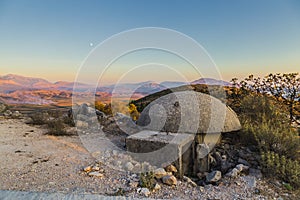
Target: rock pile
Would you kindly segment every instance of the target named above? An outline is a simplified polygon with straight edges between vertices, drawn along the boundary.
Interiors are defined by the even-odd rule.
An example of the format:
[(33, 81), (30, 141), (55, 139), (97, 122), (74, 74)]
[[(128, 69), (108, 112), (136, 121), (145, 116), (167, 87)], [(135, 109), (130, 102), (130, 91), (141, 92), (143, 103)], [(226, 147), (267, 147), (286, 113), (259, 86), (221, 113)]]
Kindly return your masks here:
[(104, 170), (100, 168), (99, 164), (94, 164), (96, 165), (91, 165), (83, 168), (83, 172), (85, 172), (88, 176), (92, 177), (103, 178), (104, 176), (105, 171)]
[(177, 171), (176, 167), (173, 165), (169, 165), (164, 168), (159, 168), (154, 171), (154, 176), (158, 181), (162, 181), (164, 184), (172, 186), (173, 185), (177, 185), (177, 180), (175, 176), (174, 175)]

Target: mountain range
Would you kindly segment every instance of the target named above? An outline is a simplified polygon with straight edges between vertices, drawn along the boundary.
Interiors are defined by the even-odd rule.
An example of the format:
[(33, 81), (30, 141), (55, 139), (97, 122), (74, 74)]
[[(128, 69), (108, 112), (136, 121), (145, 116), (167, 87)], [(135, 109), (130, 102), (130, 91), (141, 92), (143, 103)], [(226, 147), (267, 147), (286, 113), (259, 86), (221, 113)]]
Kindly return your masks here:
[[(86, 93), (90, 93), (94, 86), (83, 83), (60, 81), (53, 83), (47, 80), (40, 78), (27, 77), (13, 74), (7, 74), (9, 75), (0, 76), (0, 98), (8, 103), (47, 104), (55, 103), (55, 99), (60, 98), (67, 98), (71, 99), (74, 85), (76, 85), (76, 92), (82, 93), (83, 97)], [(100, 97), (107, 97), (112, 95), (112, 94), (120, 96), (133, 93), (137, 97), (141, 97), (170, 88), (192, 84), (196, 84), (219, 85), (228, 86), (231, 84), (225, 81), (208, 78), (201, 78), (190, 83), (171, 81), (166, 81), (158, 83), (150, 81), (135, 83), (122, 83), (120, 84), (97, 87), (96, 91), (96, 95)]]

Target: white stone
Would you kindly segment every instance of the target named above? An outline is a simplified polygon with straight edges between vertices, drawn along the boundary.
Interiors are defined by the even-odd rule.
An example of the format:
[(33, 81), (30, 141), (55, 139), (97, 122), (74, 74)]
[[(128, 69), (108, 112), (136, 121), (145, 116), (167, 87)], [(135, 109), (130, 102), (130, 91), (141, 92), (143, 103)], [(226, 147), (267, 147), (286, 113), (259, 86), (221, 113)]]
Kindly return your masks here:
[(91, 172), (87, 175), (92, 176), (93, 176), (101, 178), (104, 176), (102, 173), (96, 172)]
[(124, 166), (125, 170), (130, 171), (134, 168), (133, 164), (131, 162), (127, 162), (127, 164), (126, 162)]
[(160, 190), (161, 188), (161, 187), (157, 182), (154, 187), (154, 190)]
[(150, 194), (150, 192), (148, 188), (138, 188), (137, 191), (139, 194), (142, 194), (146, 196), (147, 198)]

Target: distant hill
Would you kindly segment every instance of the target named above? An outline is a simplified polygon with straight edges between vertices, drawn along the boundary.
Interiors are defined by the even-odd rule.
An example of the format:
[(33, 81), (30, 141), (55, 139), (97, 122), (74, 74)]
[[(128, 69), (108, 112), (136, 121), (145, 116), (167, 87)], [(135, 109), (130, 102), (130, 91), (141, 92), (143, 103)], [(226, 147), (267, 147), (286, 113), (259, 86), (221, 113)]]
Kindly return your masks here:
[(231, 83), (221, 80), (217, 80), (212, 78), (201, 78), (192, 82), (191, 83), (192, 85), (199, 84), (214, 85), (227, 86), (231, 86)]
[[(44, 79), (38, 78), (20, 76), (20, 75), (9, 74), (4, 76), (0, 76), (0, 92), (2, 93), (6, 93), (13, 92), (19, 90), (33, 90), (37, 89), (42, 90), (40, 89), (47, 90), (73, 90), (73, 88), (74, 82), (58, 81), (60, 82), (52, 83)], [(79, 83), (76, 85), (83, 89), (87, 89), (91, 87), (90, 85), (85, 84), (81, 83)]]
[[(84, 97), (88, 94), (90, 95), (93, 90), (93, 86), (87, 84), (75, 82), (60, 81), (53, 83), (41, 78), (28, 77), (12, 74), (7, 74), (9, 75), (0, 76), (0, 96), (6, 103), (25, 104), (54, 104), (64, 99), (71, 101), (74, 84), (76, 87), (76, 91), (79, 95)], [(105, 102), (113, 94), (121, 98), (125, 97), (127, 98), (129, 93), (133, 99), (143, 97), (152, 94), (161, 92), (164, 93), (170, 88), (190, 87), (189, 84), (200, 84), (227, 86), (231, 84), (229, 82), (208, 78), (202, 78), (189, 83), (174, 81), (166, 81), (158, 83), (150, 81), (135, 83), (123, 83), (98, 87), (96, 90), (96, 96), (99, 100), (105, 98)]]

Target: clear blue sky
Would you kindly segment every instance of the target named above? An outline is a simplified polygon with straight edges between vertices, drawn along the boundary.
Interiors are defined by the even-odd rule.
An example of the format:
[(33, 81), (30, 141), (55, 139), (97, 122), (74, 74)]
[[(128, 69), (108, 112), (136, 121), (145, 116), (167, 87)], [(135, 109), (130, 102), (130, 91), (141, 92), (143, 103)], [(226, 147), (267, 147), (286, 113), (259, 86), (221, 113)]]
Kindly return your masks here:
[(93, 48), (90, 43), (97, 44), (114, 34), (133, 28), (144, 27), (162, 27), (177, 30), (193, 38), (203, 46), (209, 53), (218, 66), (224, 79), (228, 80), (232, 77), (244, 77), (250, 73), (262, 75), (272, 72), (300, 72), (300, 1), (294, 0), (216, 0), (196, 1), (162, 0), (57, 0), (0, 0), (0, 75), (14, 73), (23, 75), (43, 77), (52, 81), (61, 80), (73, 80), (78, 68), (83, 60)]

